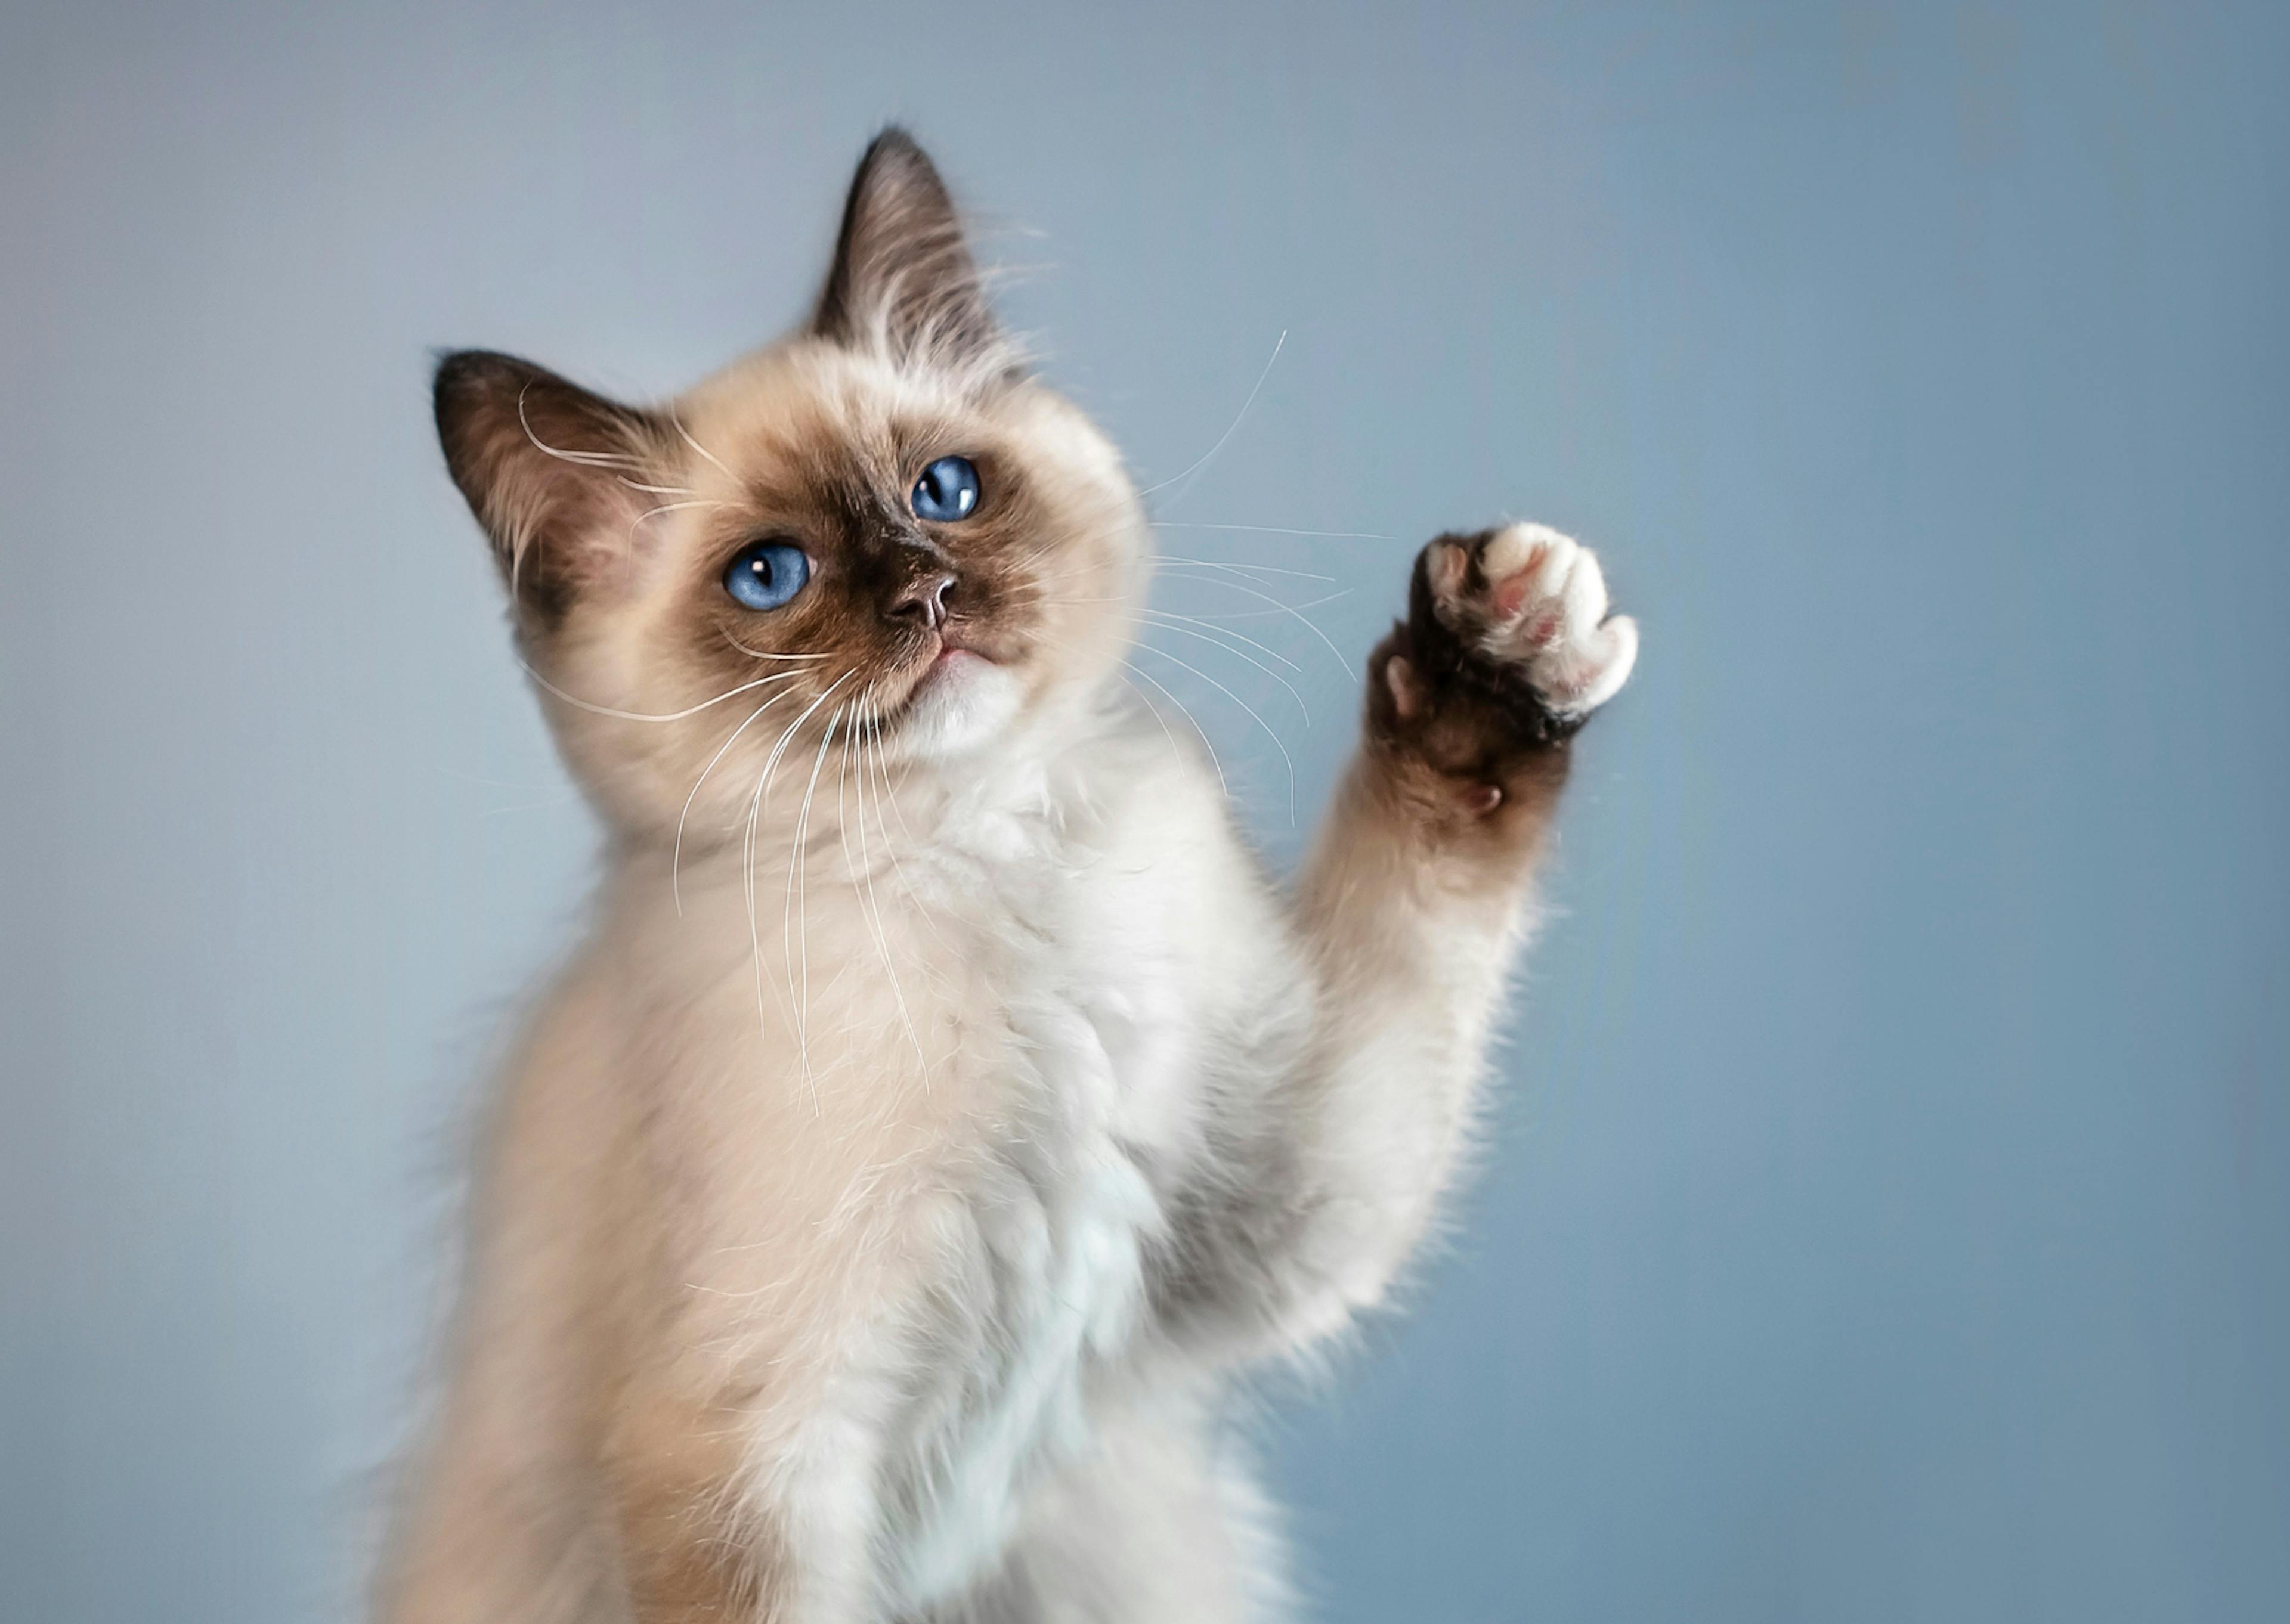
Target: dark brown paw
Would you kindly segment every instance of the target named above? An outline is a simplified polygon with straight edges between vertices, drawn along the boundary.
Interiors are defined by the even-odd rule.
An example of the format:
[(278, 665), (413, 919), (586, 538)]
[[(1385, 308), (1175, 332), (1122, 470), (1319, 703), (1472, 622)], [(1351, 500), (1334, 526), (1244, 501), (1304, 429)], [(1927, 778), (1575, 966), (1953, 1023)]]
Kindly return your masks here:
[(1422, 788), (1435, 803), (1467, 819), (1485, 819), (1508, 804), (1547, 802), (1565, 776), (1565, 741), (1626, 682), (1637, 652), (1637, 627), (1628, 617), (1609, 617), (1602, 573), (1592, 553), (1571, 539), (1541, 525), (1517, 524), (1469, 536), (1445, 535), (1430, 543), (1418, 558), (1411, 587), (1409, 618), (1387, 638), (1371, 660), (1370, 728), (1388, 748), (1430, 770)]

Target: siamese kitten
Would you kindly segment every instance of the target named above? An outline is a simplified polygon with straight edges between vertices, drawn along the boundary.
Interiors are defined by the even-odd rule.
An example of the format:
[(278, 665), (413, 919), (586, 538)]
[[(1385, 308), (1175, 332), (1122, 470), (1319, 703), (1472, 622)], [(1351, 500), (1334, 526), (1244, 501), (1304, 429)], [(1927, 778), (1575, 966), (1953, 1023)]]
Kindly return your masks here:
[(825, 289), (807, 325), (662, 406), (621, 405), (505, 355), (460, 352), (438, 366), (434, 404), (448, 467), (496, 550), (525, 659), (564, 755), (612, 832), (592, 930), (535, 1008), (502, 1084), (482, 1180), (451, 1381), (387, 1568), (380, 1616), (394, 1624), (1125, 1620), (1191, 1624), (1280, 1616), (1285, 1586), (1267, 1508), (1231, 1443), (1230, 1390), (1249, 1365), (1307, 1351), (1382, 1301), (1449, 1186), (1575, 728), (1625, 682), (1637, 649), (1588, 549), (1533, 524), (1439, 537), (1415, 561), (1405, 618), (1370, 657), (1362, 740), (1307, 866), (1289, 890), (1259, 871), (1207, 767), (1118, 684), (1151, 561), (1147, 517), (1117, 453), (1077, 409), (1026, 372), (990, 314), (946, 190), (921, 150), (896, 130), (876, 140), (856, 173)]

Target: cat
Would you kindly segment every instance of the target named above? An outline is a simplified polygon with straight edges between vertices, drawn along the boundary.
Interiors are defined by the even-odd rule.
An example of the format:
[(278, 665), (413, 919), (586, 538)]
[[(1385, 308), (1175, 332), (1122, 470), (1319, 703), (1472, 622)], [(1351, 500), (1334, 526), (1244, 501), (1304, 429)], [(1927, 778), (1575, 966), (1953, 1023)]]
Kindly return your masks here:
[(566, 762), (610, 832), (592, 928), (536, 1005), (502, 1081), (477, 1190), (452, 1372), (385, 1564), (377, 1613), (388, 1624), (1123, 1621), (1197, 1624), (1284, 1616), (1291, 1606), (1271, 1512), (1234, 1439), (1234, 1391), (1250, 1366), (1309, 1353), (1384, 1300), (1451, 1182), (1574, 732), (1629, 675), (1637, 644), (1588, 548), (1531, 524), (1437, 538), (1414, 561), (1405, 616), (1369, 658), (1362, 742), (1293, 889), (1269, 882), (1242, 842), (1212, 768), (1118, 682), (1151, 559), (1146, 516), (1120, 457), (1079, 411), (1033, 376), (992, 314), (949, 194), (922, 149), (893, 128), (863, 156), (816, 311), (794, 334), (656, 408), (617, 404), (520, 359), (461, 351), (438, 364), (434, 409), (447, 464), (500, 564), (516, 641)]

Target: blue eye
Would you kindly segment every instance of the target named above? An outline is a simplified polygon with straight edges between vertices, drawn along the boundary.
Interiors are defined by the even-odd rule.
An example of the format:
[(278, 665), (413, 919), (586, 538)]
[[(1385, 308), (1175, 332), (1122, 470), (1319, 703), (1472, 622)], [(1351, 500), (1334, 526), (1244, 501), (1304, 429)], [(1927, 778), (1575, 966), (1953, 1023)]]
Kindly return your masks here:
[(955, 455), (939, 459), (925, 469), (911, 494), (911, 505), (916, 516), (927, 521), (948, 522), (966, 518), (974, 511), (981, 492), (976, 468), (968, 460)]
[(725, 589), (737, 602), (749, 610), (770, 611), (784, 605), (797, 595), (808, 580), (809, 563), (806, 555), (796, 545), (780, 541), (759, 541), (744, 548), (729, 564), (724, 576)]

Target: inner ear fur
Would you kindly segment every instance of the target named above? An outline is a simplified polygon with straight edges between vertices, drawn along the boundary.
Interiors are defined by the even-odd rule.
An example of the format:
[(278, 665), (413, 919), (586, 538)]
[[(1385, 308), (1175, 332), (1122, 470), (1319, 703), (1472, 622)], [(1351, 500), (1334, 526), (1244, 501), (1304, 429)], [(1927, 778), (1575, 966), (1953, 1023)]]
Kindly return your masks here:
[(880, 348), (901, 363), (924, 363), (957, 369), (1011, 370), (1015, 359), (987, 300), (981, 274), (969, 249), (959, 215), (933, 162), (904, 130), (893, 126), (877, 137), (861, 160), (847, 197), (832, 266), (809, 327), (815, 335), (848, 347)]
[(625, 563), (638, 520), (659, 499), (635, 485), (657, 484), (673, 429), (659, 414), (612, 401), (532, 363), (497, 352), (466, 350), (443, 356), (433, 380), (436, 427), (451, 475), (492, 543), (495, 556), (519, 606), (554, 622), (613, 564)]

